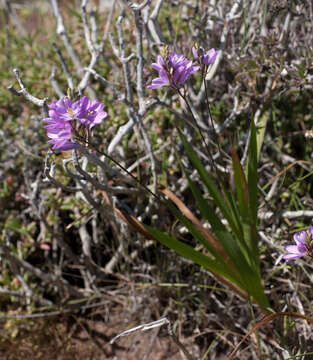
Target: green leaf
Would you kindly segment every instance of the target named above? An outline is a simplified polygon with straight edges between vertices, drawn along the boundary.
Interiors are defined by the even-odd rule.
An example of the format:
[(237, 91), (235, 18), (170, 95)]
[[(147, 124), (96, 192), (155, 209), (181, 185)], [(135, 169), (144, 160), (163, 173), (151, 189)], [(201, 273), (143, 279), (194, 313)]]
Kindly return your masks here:
[(232, 235), (216, 214), (212, 207), (209, 204), (203, 197), (198, 187), (197, 187), (187, 175), (187, 179), (191, 190), (197, 202), (197, 204), (202, 216), (207, 220), (208, 220), (212, 228), (212, 231), (215, 235), (221, 244), (223, 248), (229, 257), (232, 263), (234, 264), (241, 274), (247, 272), (245, 271), (250, 271), (249, 257), (242, 250)]
[(234, 174), (235, 188), (236, 190), (238, 203), (239, 207), (239, 211), (242, 219), (245, 220), (249, 220), (250, 216), (250, 208), (249, 195), (247, 183), (240, 161), (237, 154), (233, 148), (232, 153), (232, 158)]
[(252, 213), (251, 206), (249, 188), (246, 179), (245, 175), (238, 156), (234, 150), (232, 150), (232, 155), (234, 174), (235, 186), (239, 207), (238, 205), (240, 216), (241, 222), (242, 234), (237, 238), (242, 246), (246, 256), (247, 260), (254, 270), (258, 272), (259, 265), (258, 264), (258, 250), (256, 238), (251, 236), (254, 232), (250, 231), (252, 226), (253, 228), (255, 223), (254, 214)]
[(219, 264), (216, 260), (212, 259), (188, 245), (154, 228), (144, 224), (142, 225), (161, 243), (165, 246), (173, 250), (180, 255), (188, 259), (210, 271), (221, 276), (235, 284), (242, 289), (242, 284), (238, 280), (233, 273), (229, 272), (225, 266), (221, 264)]
[(205, 247), (213, 256), (216, 260), (222, 264), (227, 267), (227, 264), (214, 247), (194, 225), (191, 221), (184, 216), (171, 202), (166, 200), (166, 202), (169, 207), (173, 213), (188, 229), (193, 236), (202, 243)]
[(247, 272), (245, 277), (246, 283), (245, 285), (238, 279), (233, 271), (229, 272), (225, 266), (212, 259), (188, 245), (150, 226), (143, 224), (143, 225), (152, 235), (156, 239), (165, 246), (173, 250), (180, 255), (188, 259), (210, 271), (214, 274), (218, 275), (230, 281), (253, 297), (256, 302), (261, 306), (265, 308), (269, 308), (269, 303), (266, 297), (259, 276), (253, 272)]
[(254, 120), (251, 121), (250, 140), (248, 158), (247, 166), (248, 166), (247, 176), (248, 178), (248, 186), (250, 206), (251, 213), (252, 219), (255, 225), (257, 222), (258, 200), (257, 174), (257, 170), (258, 156), (259, 158), (257, 139), (256, 133), (256, 129), (254, 124)]
[(265, 128), (268, 117), (264, 115), (260, 118), (261, 130), (257, 133), (255, 125), (253, 120), (251, 121), (250, 136), (250, 140), (248, 157), (247, 168), (248, 185), (249, 197), (249, 202), (251, 218), (250, 224), (250, 232), (247, 236), (249, 237), (251, 250), (252, 250), (256, 265), (259, 271), (258, 236), (256, 227), (257, 223), (258, 205), (258, 168), (257, 170), (258, 160), (260, 155), (260, 151), (264, 137)]
[(200, 177), (203, 182), (214, 200), (214, 202), (220, 209), (223, 215), (228, 222), (232, 229), (236, 229), (237, 228), (236, 224), (233, 219), (231, 212), (225, 201), (225, 199), (222, 195), (212, 179), (207, 172), (197, 155), (192, 148), (182, 133), (180, 133), (181, 139), (183, 143), (186, 150), (187, 154), (193, 165), (197, 170)]

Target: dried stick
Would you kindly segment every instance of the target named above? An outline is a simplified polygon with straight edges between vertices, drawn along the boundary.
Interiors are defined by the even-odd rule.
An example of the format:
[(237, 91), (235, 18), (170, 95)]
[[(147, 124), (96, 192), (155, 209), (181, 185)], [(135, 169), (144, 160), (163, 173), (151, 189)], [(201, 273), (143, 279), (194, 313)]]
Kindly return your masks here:
[(14, 264), (19, 267), (23, 268), (24, 270), (28, 271), (37, 277), (41, 279), (44, 283), (49, 284), (53, 284), (61, 286), (66, 288), (71, 294), (77, 296), (81, 294), (76, 290), (63, 279), (53, 275), (45, 273), (40, 270), (24, 260), (11, 253), (10, 249), (4, 244), (0, 242), (0, 254), (3, 255), (10, 264)]
[[(125, 14), (123, 10), (116, 23), (117, 34), (118, 32), (119, 47), (117, 47), (111, 34), (109, 34), (109, 37), (113, 51), (116, 57), (118, 57), (122, 64), (124, 76), (124, 79), (126, 87), (125, 102), (127, 101), (127, 104), (133, 104), (133, 91), (131, 85), (129, 62), (133, 59), (135, 55), (131, 54), (130, 56), (126, 57), (125, 45), (124, 40), (122, 28), (121, 24), (124, 19)], [(128, 109), (128, 116), (130, 119), (126, 124), (119, 128), (118, 132), (114, 138), (111, 141), (108, 147), (108, 155), (112, 154), (115, 148), (126, 134), (133, 129), (137, 122), (134, 112)]]
[(51, 71), (51, 74), (49, 78), (50, 81), (52, 86), (60, 99), (64, 98), (65, 96), (65, 95), (61, 89), (56, 79), (56, 67), (53, 67)]
[(13, 71), (19, 84), (21, 90), (17, 91), (11, 84), (8, 88), (9, 91), (18, 96), (22, 96), (27, 100), (39, 107), (42, 107), (46, 116), (48, 117), (48, 108), (46, 104), (46, 102), (47, 98), (41, 99), (35, 97), (29, 93), (22, 80), (20, 76), (19, 71), (18, 69), (13, 69)]
[(140, 331), (145, 331), (158, 327), (165, 325), (167, 325), (168, 333), (173, 340), (178, 346), (182, 351), (188, 360), (195, 360), (187, 350), (185, 346), (182, 344), (174, 333), (169, 320), (165, 317), (155, 321), (137, 326), (128, 330), (124, 331), (113, 338), (110, 342), (110, 344), (112, 344), (118, 339), (121, 337), (126, 336), (135, 332)]
[(135, 125), (139, 124), (143, 137), (146, 150), (150, 157), (151, 161), (151, 168), (153, 179), (153, 192), (155, 193), (157, 189), (157, 185), (156, 162), (150, 140), (144, 125), (142, 119), (147, 110), (143, 80), (143, 68), (144, 62), (142, 41), (143, 33), (143, 20), (141, 14), (141, 10), (151, 2), (149, 1), (144, 1), (144, 3), (140, 5), (135, 5), (132, 1), (124, 0), (133, 12), (136, 29), (136, 45), (137, 67), (137, 91), (139, 103), (139, 109), (137, 110), (133, 102), (133, 92), (130, 80), (130, 70), (129, 65), (130, 57), (126, 58), (126, 53), (122, 27), (122, 23), (125, 16), (124, 9), (118, 19), (116, 26), (119, 43), (119, 50), (117, 47), (111, 35), (110, 37), (111, 43), (115, 55), (119, 58), (122, 63), (126, 88), (126, 94), (124, 100), (128, 107), (128, 115), (130, 119), (126, 124), (119, 128), (118, 132), (114, 138), (111, 141), (108, 148), (108, 154), (112, 153), (117, 145), (128, 132), (132, 130)]
[(143, 114), (145, 114), (146, 110), (145, 94), (143, 82), (143, 68), (144, 62), (142, 38), (143, 40), (143, 21), (141, 13), (141, 9), (151, 1), (146, 1), (140, 6), (135, 6), (131, 1), (127, 0), (128, 5), (133, 9), (133, 11), (136, 28), (135, 37), (136, 35), (137, 71), (137, 91), (139, 102), (139, 111), (137, 117), (143, 136), (146, 149), (150, 157), (151, 165), (151, 169), (153, 180), (153, 192), (156, 193), (157, 189), (157, 183), (156, 162), (151, 143), (148, 135), (143, 123), (142, 118)]
[[(57, 28), (56, 32), (61, 38), (65, 47), (71, 58), (76, 69), (77, 74), (81, 77), (83, 73), (83, 68), (84, 68), (81, 62), (77, 53), (71, 43), (65, 27), (64, 25), (63, 18), (60, 11), (57, 0), (50, 0), (57, 23)], [(96, 99), (96, 95), (94, 91), (91, 87), (88, 87), (87, 90), (89, 95), (92, 99)]]
[(70, 89), (74, 89), (74, 85), (72, 76), (67, 65), (63, 56), (61, 50), (56, 43), (53, 43), (53, 46), (58, 56), (61, 63), (62, 68), (65, 74), (67, 80), (68, 86)]
[(220, 40), (220, 47), (219, 52), (212, 66), (209, 70), (206, 76), (206, 80), (209, 81), (213, 78), (220, 64), (222, 58), (226, 43), (227, 36), (229, 32), (229, 23), (234, 20), (240, 18), (242, 15), (242, 9), (238, 10), (242, 1), (243, 0), (236, 0), (232, 7), (230, 11), (226, 16), (223, 31)]
[(79, 73), (81, 72), (83, 67), (77, 53), (73, 47), (71, 43), (64, 25), (63, 18), (60, 11), (57, 0), (50, 0), (54, 13), (55, 17), (57, 21), (57, 29), (56, 31), (63, 41), (64, 45), (70, 56), (75, 66)]
[(84, 70), (90, 72), (93, 76), (95, 80), (99, 80), (101, 82), (111, 90), (113, 91), (113, 95), (115, 99), (124, 101), (125, 98), (121, 93), (115, 86), (113, 83), (107, 80), (102, 76), (97, 73), (94, 69), (89, 68), (85, 68)]
[(61, 188), (65, 191), (70, 192), (76, 192), (82, 190), (76, 187), (67, 186), (60, 182), (54, 178), (55, 172), (55, 164), (54, 162), (50, 163), (50, 159), (53, 154), (52, 152), (49, 152), (45, 159), (44, 170), (44, 177), (43, 182), (50, 182), (56, 186), (57, 187)]
[(6, 10), (9, 17), (12, 21), (22, 36), (25, 37), (27, 36), (27, 31), (26, 29), (19, 19), (17, 14), (14, 8), (11, 7), (11, 1), (7, 0), (3, 0), (4, 5), (5, 9)]
[(158, 0), (149, 18), (148, 19), (148, 28), (150, 32), (151, 36), (155, 42), (155, 43), (159, 44), (163, 44), (167, 43), (163, 35), (158, 21), (158, 17), (164, 0)]
[(111, 23), (112, 21), (114, 11), (116, 2), (116, 0), (112, 0), (112, 2), (109, 14), (105, 28), (103, 38), (103, 40), (106, 40), (108, 37), (109, 32)]
[[(131, 56), (126, 57), (126, 52), (124, 39), (122, 27), (122, 23), (125, 17), (125, 13), (123, 10), (122, 12), (118, 19), (116, 23), (116, 27), (118, 35), (119, 45), (119, 49), (117, 53), (116, 48), (117, 47), (112, 46), (114, 52), (117, 57), (118, 57), (122, 64), (126, 89), (126, 99), (131, 103), (133, 103), (133, 92), (131, 84), (131, 79), (130, 72), (129, 63), (133, 58), (136, 55), (132, 54), (131, 55)], [(110, 35), (111, 45), (113, 45), (112, 38)]]
[[(131, 172), (144, 161), (148, 159), (149, 159), (150, 155), (149, 154), (142, 157), (136, 161), (131, 165), (127, 168), (127, 171)], [(154, 153), (155, 155), (160, 153), (167, 147), (171, 144), (171, 141), (169, 141), (167, 142), (161, 146), (158, 150), (154, 151)]]

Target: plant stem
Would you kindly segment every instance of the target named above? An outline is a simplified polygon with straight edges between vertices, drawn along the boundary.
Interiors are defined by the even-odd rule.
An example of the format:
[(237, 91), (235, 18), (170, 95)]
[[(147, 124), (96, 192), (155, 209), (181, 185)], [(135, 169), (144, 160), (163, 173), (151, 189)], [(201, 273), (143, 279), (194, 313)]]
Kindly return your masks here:
[(179, 95), (185, 102), (198, 130), (198, 132), (199, 132), (205, 147), (208, 155), (211, 161), (212, 165), (215, 169), (216, 173), (218, 173), (212, 154), (208, 145), (204, 137), (200, 127), (196, 119), (195, 118), (190, 105), (188, 101), (186, 96), (177, 88), (176, 89)]
[(213, 131), (217, 144), (219, 151), (220, 152), (221, 152), (220, 145), (218, 139), (218, 134), (216, 132), (215, 128), (211, 111), (210, 106), (210, 104), (208, 98), (208, 90), (206, 81), (205, 76), (207, 72), (207, 66), (205, 72), (204, 70), (205, 75), (203, 77), (203, 81), (205, 89), (206, 101), (209, 113), (209, 117), (210, 117), (211, 124)]
[[(111, 161), (116, 165), (134, 180), (145, 190), (151, 195), (155, 198), (161, 203), (164, 204), (164, 202), (161, 197), (160, 197), (152, 191), (145, 185), (141, 183), (141, 181), (137, 178), (122, 165), (111, 156), (108, 154), (104, 152), (99, 150), (96, 146), (89, 141), (88, 141), (87, 145), (94, 149), (98, 153), (105, 156), (107, 158)], [(79, 139), (85, 141), (86, 143), (86, 140), (80, 137), (78, 137)]]

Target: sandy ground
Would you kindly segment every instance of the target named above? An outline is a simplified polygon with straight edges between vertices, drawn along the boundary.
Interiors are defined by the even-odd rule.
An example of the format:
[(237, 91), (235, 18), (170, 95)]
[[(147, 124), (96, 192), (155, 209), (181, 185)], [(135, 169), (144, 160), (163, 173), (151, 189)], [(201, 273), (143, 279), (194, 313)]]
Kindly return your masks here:
[[(158, 328), (143, 332), (136, 332), (121, 338), (112, 345), (109, 342), (114, 336), (125, 330), (138, 325), (138, 321), (128, 320), (123, 308), (118, 309), (120, 310), (112, 313), (108, 322), (97, 320), (78, 318), (75, 321), (60, 317), (54, 320), (48, 319), (35, 321), (33, 325), (23, 329), (21, 328), (15, 338), (0, 341), (0, 360), (19, 360), (23, 359), (38, 360), (148, 360), (185, 360), (184, 356), (178, 347), (163, 329)], [(0, 328), (3, 335), (9, 335), (2, 328), (0, 324)], [(190, 352), (190, 346), (184, 341)], [(40, 326), (38, 322), (44, 322)]]

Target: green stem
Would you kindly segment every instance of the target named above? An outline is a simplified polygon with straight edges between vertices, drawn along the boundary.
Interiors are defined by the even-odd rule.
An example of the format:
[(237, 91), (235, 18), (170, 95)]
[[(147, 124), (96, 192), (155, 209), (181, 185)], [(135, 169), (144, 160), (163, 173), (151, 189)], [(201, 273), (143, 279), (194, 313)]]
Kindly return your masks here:
[(215, 169), (216, 173), (218, 173), (212, 154), (208, 145), (204, 137), (200, 127), (196, 119), (195, 118), (190, 105), (188, 101), (186, 96), (177, 88), (176, 89), (179, 95), (185, 102), (197, 128), (199, 133), (201, 137), (205, 147), (208, 155), (211, 161), (212, 165)]
[[(151, 195), (159, 201), (160, 203), (165, 204), (163, 200), (156, 194), (149, 189), (146, 185), (142, 184), (140, 180), (139, 180), (130, 172), (122, 165), (112, 157), (108, 154), (104, 152), (99, 150), (94, 144), (89, 141), (88, 140), (88, 145), (100, 154), (103, 155), (111, 161), (121, 169), (134, 180), (145, 190)], [(83, 138), (79, 137), (77, 137), (81, 140), (85, 141)]]

